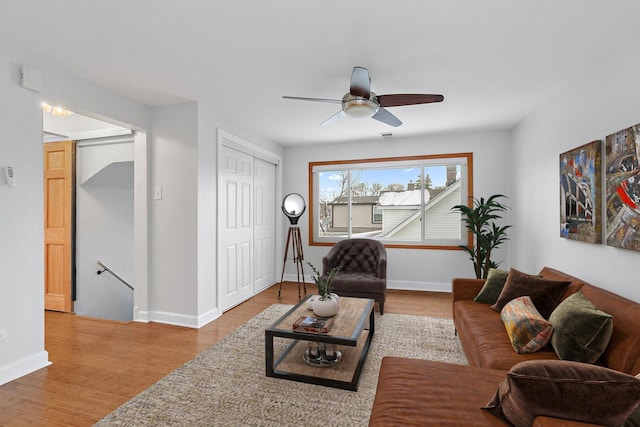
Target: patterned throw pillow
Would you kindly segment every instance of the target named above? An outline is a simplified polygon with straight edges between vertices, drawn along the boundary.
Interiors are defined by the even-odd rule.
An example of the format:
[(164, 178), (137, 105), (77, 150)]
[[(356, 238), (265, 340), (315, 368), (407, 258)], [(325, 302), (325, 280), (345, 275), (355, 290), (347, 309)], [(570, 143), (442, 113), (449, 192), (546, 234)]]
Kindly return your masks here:
[(514, 350), (519, 354), (536, 352), (546, 346), (552, 336), (553, 330), (552, 324), (543, 318), (536, 308), (529, 296), (523, 296), (510, 301), (502, 310), (500, 315)]

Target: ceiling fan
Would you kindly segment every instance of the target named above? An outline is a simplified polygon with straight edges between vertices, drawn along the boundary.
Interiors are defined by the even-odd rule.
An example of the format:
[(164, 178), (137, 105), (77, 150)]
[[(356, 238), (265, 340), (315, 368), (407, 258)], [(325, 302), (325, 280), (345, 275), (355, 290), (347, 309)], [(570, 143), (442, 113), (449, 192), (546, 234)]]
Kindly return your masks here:
[(289, 99), (333, 103), (342, 103), (342, 110), (325, 120), (321, 125), (326, 125), (345, 116), (352, 117), (369, 117), (394, 127), (400, 126), (402, 122), (394, 115), (385, 108), (390, 107), (441, 102), (445, 99), (442, 95), (428, 94), (397, 94), (377, 95), (370, 90), (370, 78), (367, 68), (355, 66), (352, 73), (349, 92), (345, 94), (341, 100), (303, 97), (283, 96), (283, 98)]

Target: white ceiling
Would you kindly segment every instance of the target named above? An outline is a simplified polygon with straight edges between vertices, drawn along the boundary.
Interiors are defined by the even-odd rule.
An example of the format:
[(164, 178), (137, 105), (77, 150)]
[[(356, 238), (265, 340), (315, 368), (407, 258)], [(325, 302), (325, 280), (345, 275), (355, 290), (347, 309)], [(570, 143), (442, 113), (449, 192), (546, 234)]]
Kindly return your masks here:
[[(66, 69), (83, 78), (148, 105), (164, 105), (193, 100), (211, 105), (218, 116), (264, 138), (287, 145), (370, 139), (392, 130), (397, 137), (460, 130), (510, 128), (577, 78), (594, 64), (607, 59), (607, 53), (638, 29), (640, 0), (395, 0), (329, 0), (312, 2), (304, 0), (113, 0), (105, 1), (69, 0), (22, 0), (0, 2), (0, 37), (14, 47)], [(339, 105), (281, 99), (285, 95), (340, 99), (348, 90), (351, 71), (356, 64), (368, 68), (372, 79), (372, 90), (379, 94), (402, 93), (441, 93), (445, 98), (444, 103), (389, 108), (404, 124), (396, 129), (370, 119), (345, 119), (324, 127), (320, 123), (339, 110)]]
[(71, 139), (76, 141), (89, 139), (111, 137), (121, 135), (130, 135), (132, 131), (128, 129), (99, 120), (78, 114), (74, 114), (67, 117), (59, 117), (49, 113), (43, 112), (43, 129), (44, 133), (43, 138), (43, 142), (50, 142), (67, 140)]

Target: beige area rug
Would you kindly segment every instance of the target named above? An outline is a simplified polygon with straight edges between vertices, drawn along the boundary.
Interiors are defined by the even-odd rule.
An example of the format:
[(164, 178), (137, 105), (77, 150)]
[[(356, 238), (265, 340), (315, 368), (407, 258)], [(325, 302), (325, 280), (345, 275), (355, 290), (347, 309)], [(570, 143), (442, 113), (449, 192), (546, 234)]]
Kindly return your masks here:
[[(453, 320), (393, 314), (376, 315), (376, 330), (362, 374), (357, 392), (266, 377), (264, 357), (264, 329), (292, 306), (276, 304), (270, 307), (226, 337), (119, 408), (99, 422), (95, 426), (337, 426), (367, 426), (374, 397), (381, 360), (385, 356), (398, 356), (443, 361), (460, 364), (468, 364), (454, 329)], [(280, 349), (287, 344), (285, 339), (275, 339)]]

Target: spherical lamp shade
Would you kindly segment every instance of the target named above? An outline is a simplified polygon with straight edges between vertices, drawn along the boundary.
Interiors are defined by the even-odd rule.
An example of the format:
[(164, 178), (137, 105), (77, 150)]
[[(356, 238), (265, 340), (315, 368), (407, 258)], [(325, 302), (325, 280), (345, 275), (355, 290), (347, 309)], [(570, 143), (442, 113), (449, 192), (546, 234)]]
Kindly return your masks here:
[(290, 193), (283, 198), (282, 207), (283, 213), (287, 216), (290, 221), (291, 225), (296, 225), (300, 217), (306, 209), (306, 205), (304, 199), (300, 194), (296, 193)]

